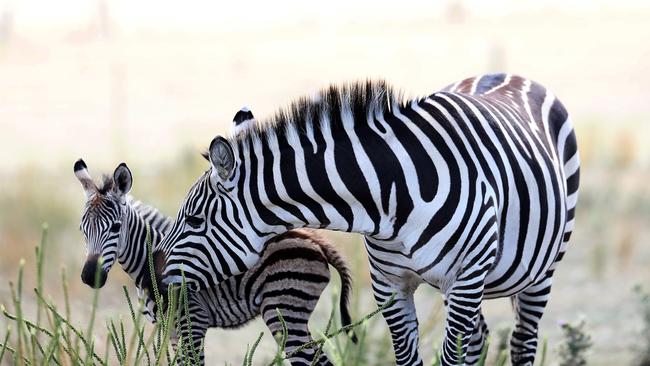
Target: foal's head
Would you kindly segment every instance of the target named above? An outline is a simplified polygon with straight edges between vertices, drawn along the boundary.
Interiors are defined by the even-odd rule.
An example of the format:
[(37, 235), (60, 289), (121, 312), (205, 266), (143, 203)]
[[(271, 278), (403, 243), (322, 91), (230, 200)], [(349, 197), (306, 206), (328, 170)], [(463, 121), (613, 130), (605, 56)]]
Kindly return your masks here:
[(132, 175), (126, 164), (122, 163), (115, 169), (112, 177), (106, 176), (98, 187), (91, 177), (83, 160), (79, 159), (74, 165), (74, 171), (76, 176), (81, 183), (87, 199), (81, 219), (80, 229), (84, 237), (87, 255), (85, 263), (80, 277), (84, 283), (95, 288), (100, 288), (105, 284), (108, 273), (117, 258), (120, 242), (124, 241), (126, 232), (122, 230), (122, 223), (127, 204), (126, 197), (132, 186)]

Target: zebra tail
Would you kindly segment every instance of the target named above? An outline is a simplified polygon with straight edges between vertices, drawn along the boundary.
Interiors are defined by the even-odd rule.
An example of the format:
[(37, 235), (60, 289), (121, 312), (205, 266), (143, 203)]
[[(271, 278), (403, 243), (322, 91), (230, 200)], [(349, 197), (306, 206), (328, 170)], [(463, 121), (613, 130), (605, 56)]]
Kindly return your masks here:
[[(352, 290), (352, 276), (349, 267), (344, 259), (333, 246), (322, 240), (317, 240), (317, 242), (324, 254), (328, 263), (334, 267), (338, 273), (341, 280), (341, 295), (339, 305), (340, 308), (341, 324), (344, 328), (352, 323), (349, 307), (349, 301)], [(347, 334), (354, 343), (358, 343), (358, 337), (352, 328)]]
[(566, 247), (574, 229), (575, 219), (575, 213), (577, 204), (580, 179), (580, 161), (576, 135), (570, 117), (562, 105), (556, 99), (556, 103), (551, 110), (550, 123), (555, 127), (558, 152), (564, 175), (566, 187), (565, 197), (566, 201), (567, 216), (562, 241), (561, 248), (555, 263), (560, 261), (564, 255)]

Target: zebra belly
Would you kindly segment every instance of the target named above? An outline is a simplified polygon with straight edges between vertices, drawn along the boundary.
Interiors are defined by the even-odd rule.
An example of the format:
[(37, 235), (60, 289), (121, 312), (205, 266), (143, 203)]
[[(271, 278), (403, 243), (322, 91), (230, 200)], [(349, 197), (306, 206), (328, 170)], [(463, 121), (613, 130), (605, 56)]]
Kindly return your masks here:
[[(470, 201), (475, 203), (472, 209), (475, 214), (460, 229), (475, 227), (475, 231), (465, 230), (467, 234), (462, 242), (456, 242), (447, 252), (443, 249), (449, 240), (448, 236), (440, 235), (444, 240), (434, 240), (414, 251), (408, 243), (402, 247), (402, 252), (391, 252), (373, 251), (368, 247), (370, 253), (386, 262), (386, 271), (397, 272), (396, 277), (403, 276), (407, 278), (411, 268), (416, 270), (422, 280), (439, 289), (444, 293), (454, 282), (458, 274), (465, 270), (467, 252), (462, 252), (464, 247), (474, 247), (474, 253), (487, 245), (498, 247), (495, 262), (485, 278), (485, 298), (492, 298), (508, 296), (519, 292), (540, 281), (554, 264), (560, 249), (566, 220), (566, 199), (553, 188), (561, 185), (552, 183), (552, 179), (563, 179), (557, 175), (551, 175), (545, 187), (540, 184), (523, 203), (519, 201), (517, 192), (510, 192), (507, 206), (502, 204), (496, 199), (489, 199), (495, 196), (496, 189), (489, 188), (480, 195)], [(406, 225), (407, 232), (419, 233), (418, 228), (422, 224), (417, 222), (417, 226)], [(536, 194), (541, 191), (552, 192), (550, 196)], [(441, 261), (432, 266), (432, 261), (438, 257)], [(415, 217), (426, 217), (425, 211)], [(498, 233), (491, 241), (488, 236)], [(526, 222), (526, 227), (521, 227), (520, 222)], [(473, 236), (477, 231), (483, 234)], [(458, 226), (450, 225), (451, 230)], [(539, 204), (544, 199), (545, 205)], [(492, 225), (495, 230), (488, 230)]]
[(259, 315), (259, 308), (255, 307), (251, 307), (247, 299), (241, 299), (237, 297), (237, 288), (234, 284), (234, 281), (225, 281), (232, 287), (228, 289), (222, 284), (216, 289), (208, 288), (194, 293), (190, 293), (190, 302), (194, 302), (207, 311), (210, 316), (209, 323), (210, 327), (223, 328), (230, 328), (242, 326)]

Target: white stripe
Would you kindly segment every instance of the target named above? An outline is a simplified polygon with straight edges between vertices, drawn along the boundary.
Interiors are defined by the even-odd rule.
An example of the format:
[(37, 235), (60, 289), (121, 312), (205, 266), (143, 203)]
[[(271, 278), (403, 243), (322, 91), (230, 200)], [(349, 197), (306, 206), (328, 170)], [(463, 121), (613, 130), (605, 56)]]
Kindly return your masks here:
[[(550, 128), (549, 121), (550, 111), (553, 104), (556, 98), (552, 93), (546, 91), (545, 97), (541, 107), (542, 124), (544, 128), (545, 135), (548, 146), (552, 146), (552, 140), (549, 129)], [(553, 162), (559, 165), (562, 161), (559, 161), (559, 154), (551, 148), (551, 151), (546, 151), (546, 152)], [(541, 144), (545, 151), (547, 144)], [(531, 122), (533, 117), (531, 113)]]
[(564, 170), (565, 176), (566, 178), (570, 177), (575, 174), (578, 170), (579, 166), (580, 168), (579, 154), (576, 152), (564, 165)]
[(502, 83), (490, 89), (484, 93), (483, 93), (484, 95), (487, 94), (494, 92), (496, 90), (509, 84), (511, 79), (511, 75), (510, 74), (506, 74)]
[(569, 117), (567, 119), (562, 125), (558, 133), (557, 140), (557, 145), (558, 153), (561, 157), (562, 161), (563, 161), (567, 158), (563, 156), (566, 142), (567, 139), (573, 130), (572, 124)]
[(470, 90), (469, 94), (475, 94), (476, 92), (477, 87), (480, 80), (484, 76), (479, 76), (475, 77), (470, 88)]
[(578, 198), (578, 193), (577, 191), (573, 193), (569, 195), (568, 195), (566, 200), (567, 202), (567, 208), (570, 209), (576, 207)]
[(572, 232), (574, 230), (575, 224), (575, 219), (572, 219), (565, 224), (564, 233)]

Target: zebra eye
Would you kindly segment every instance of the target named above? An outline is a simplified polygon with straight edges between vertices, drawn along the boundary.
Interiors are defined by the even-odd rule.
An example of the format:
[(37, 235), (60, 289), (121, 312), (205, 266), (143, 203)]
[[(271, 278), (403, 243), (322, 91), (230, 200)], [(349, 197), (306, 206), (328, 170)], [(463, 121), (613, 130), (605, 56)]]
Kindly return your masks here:
[(110, 232), (116, 233), (117, 231), (118, 233), (121, 227), (121, 223), (117, 222), (115, 222), (110, 228)]
[(199, 227), (203, 224), (204, 220), (198, 217), (194, 216), (186, 216), (185, 220), (187, 224), (196, 229), (201, 228)]

